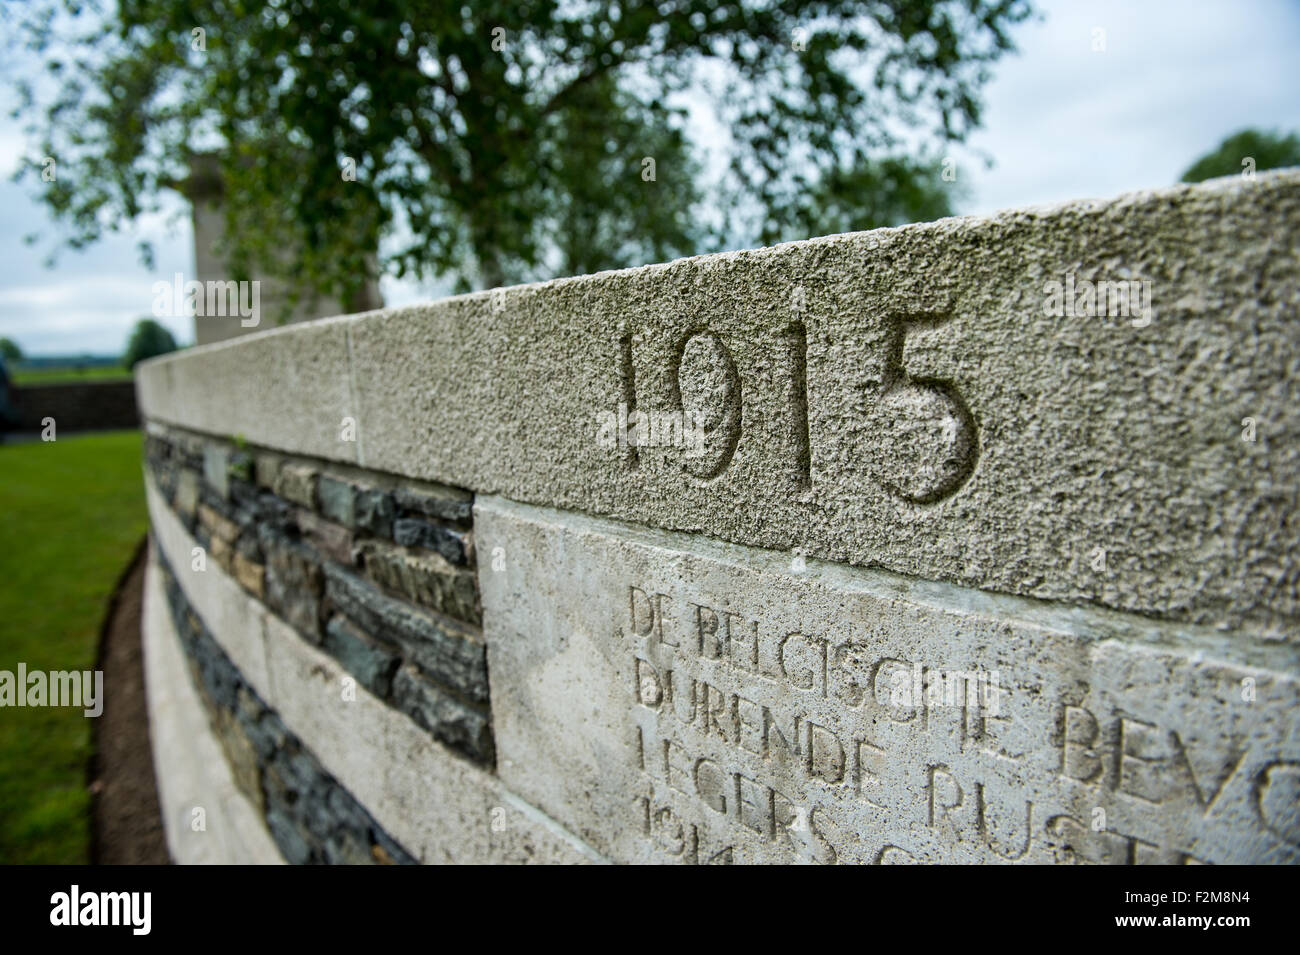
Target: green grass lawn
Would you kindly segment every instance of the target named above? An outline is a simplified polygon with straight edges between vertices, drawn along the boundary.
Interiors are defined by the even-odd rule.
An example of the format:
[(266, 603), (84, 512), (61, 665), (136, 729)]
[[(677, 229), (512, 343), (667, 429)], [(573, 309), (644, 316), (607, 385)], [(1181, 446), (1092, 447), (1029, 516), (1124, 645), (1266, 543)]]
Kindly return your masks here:
[(12, 384), (16, 386), (58, 384), (92, 381), (110, 381), (131, 379), (132, 373), (129, 369), (119, 366), (97, 366), (79, 370), (74, 368), (10, 369)]
[[(31, 670), (89, 670), (95, 666), (98, 632), (112, 590), (146, 528), (141, 466), (142, 438), (138, 430), (61, 438), (56, 441), (0, 445), (0, 669), (15, 673), (20, 660)], [(91, 720), (71, 707), (20, 708), (0, 707), (0, 863), (83, 863), (89, 861), (89, 794), (86, 787), (86, 766), (91, 753)]]

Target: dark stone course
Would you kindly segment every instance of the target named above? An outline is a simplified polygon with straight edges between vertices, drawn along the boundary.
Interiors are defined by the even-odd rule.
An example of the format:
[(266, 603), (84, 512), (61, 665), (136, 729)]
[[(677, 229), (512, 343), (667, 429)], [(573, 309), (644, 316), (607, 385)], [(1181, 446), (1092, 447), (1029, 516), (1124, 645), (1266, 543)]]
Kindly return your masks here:
[(258, 511), (258, 501), (260, 490), (256, 485), (248, 481), (243, 480), (232, 475), (228, 482), (230, 501), (235, 513), (255, 519)]
[(432, 678), (475, 702), (487, 702), (488, 688), (485, 646), (466, 628), (449, 618), (439, 617), (386, 595), (372, 585), (357, 578), (336, 565), (327, 564), (325, 568), (326, 592), (330, 602), (367, 634), (400, 647), (405, 658), (419, 665)]
[(393, 534), (393, 523), (396, 511), (392, 496), (389, 492), (371, 488), (360, 488), (356, 493), (354, 501), (356, 528), (380, 537), (391, 538)]
[(286, 861), (291, 864), (298, 865), (310, 864), (315, 861), (312, 848), (306, 837), (284, 812), (277, 808), (269, 809), (266, 815), (267, 826)]
[[(197, 490), (198, 505), (186, 526), (215, 562), (226, 568), (274, 613), (338, 661), (362, 686), (463, 756), (492, 768), (494, 762), (485, 646), (476, 625), (481, 620), (476, 576), (470, 562), (469, 528), (446, 527), (430, 519), (467, 523), (472, 517), (472, 494), (430, 486), (392, 491), (321, 472), (304, 463), (263, 452), (254, 454), (179, 435), (173, 444), (150, 435), (146, 445), (146, 459), (160, 489), (165, 479), (176, 495), (179, 473)], [(263, 787), (284, 804), (307, 798), (305, 784), (288, 761), (291, 737), (274, 713), (252, 710), (229, 673), (200, 648), (190, 656), (197, 681), (208, 688), (212, 704), (238, 713), (238, 723), (220, 724), (233, 760), (260, 764)], [(376, 861), (398, 860), (403, 851), (372, 834), (369, 844), (347, 836), (312, 848), (313, 855), (355, 859), (368, 844)], [(304, 499), (311, 488), (314, 509), (295, 504), (263, 485), (266, 479)], [(224, 488), (209, 479), (220, 476)]]
[(261, 758), (266, 759), (283, 746), (290, 733), (275, 713), (267, 710), (254, 717), (247, 717), (248, 733), (249, 739)]
[(190, 607), (171, 569), (162, 561), (165, 589), (178, 636), (203, 701), (215, 725), (221, 729), (224, 746), (256, 752), (257, 765), (253, 773), (245, 772), (241, 784), (261, 787), (255, 802), (264, 811), (267, 827), (284, 858), (293, 864), (367, 864), (384, 863), (413, 864), (417, 861), (380, 826), (299, 741), (248, 684)]
[(393, 493), (396, 504), (401, 511), (413, 513), (436, 519), (461, 523), (468, 523), (472, 517), (472, 494), (448, 489), (444, 492), (424, 491), (403, 487), (396, 489)]
[(386, 699), (390, 693), (392, 676), (401, 661), (396, 649), (372, 639), (360, 631), (341, 615), (334, 615), (325, 628), (321, 648), (334, 657), (369, 691), (382, 699)]
[(429, 548), (436, 551), (452, 564), (464, 566), (467, 561), (467, 550), (465, 544), (465, 535), (461, 532), (418, 518), (400, 518), (393, 523), (393, 540), (400, 546)]
[(263, 562), (264, 557), (259, 538), (253, 528), (249, 527), (242, 530), (240, 535), (236, 542), (235, 551), (249, 560), (259, 564)]
[(399, 669), (393, 678), (392, 702), (395, 707), (408, 715), (420, 726), (448, 745), (478, 762), (490, 765), (494, 762), (494, 747), (489, 714), (481, 708), (468, 704), (428, 679), (414, 665), (408, 664)]
[(259, 526), (267, 526), (285, 533), (291, 533), (294, 526), (294, 517), (295, 509), (291, 504), (268, 491), (261, 491), (256, 500), (256, 521)]
[(327, 474), (322, 474), (318, 480), (317, 493), (321, 514), (327, 518), (348, 527), (355, 527), (354, 495), (357, 490), (353, 485)]
[(258, 536), (265, 559), (265, 600), (269, 607), (316, 644), (320, 641), (321, 598), (323, 593), (323, 580), (320, 568), (309, 550), (271, 526), (263, 525), (258, 527)]

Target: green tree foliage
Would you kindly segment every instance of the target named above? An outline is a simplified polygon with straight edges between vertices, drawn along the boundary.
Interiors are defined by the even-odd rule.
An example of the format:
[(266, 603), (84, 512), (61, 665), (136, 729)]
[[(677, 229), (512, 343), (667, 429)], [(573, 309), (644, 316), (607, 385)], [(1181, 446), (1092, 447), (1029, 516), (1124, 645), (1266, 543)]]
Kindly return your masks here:
[(791, 203), (772, 207), (764, 224), (764, 234), (774, 241), (845, 232), (937, 219), (953, 214), (952, 199), (960, 193), (955, 180), (945, 181), (945, 170), (955, 175), (955, 165), (945, 166), (942, 160), (914, 160), (909, 157), (892, 157), (868, 162), (852, 169), (832, 169), (820, 178), (809, 191), (796, 195)]
[(21, 361), (24, 356), (18, 344), (8, 337), (0, 337), (0, 359), (10, 363)]
[(123, 366), (133, 369), (137, 363), (145, 359), (175, 351), (178, 347), (170, 331), (153, 319), (144, 318), (138, 321), (128, 340), (123, 357)]
[[(43, 153), (58, 159), (58, 181), (43, 182), (37, 163), (27, 169), (50, 209), (71, 227), (71, 245), (84, 244), (158, 206), (159, 193), (184, 181), (194, 153), (218, 151), (227, 201), (229, 253), (237, 271), (275, 259), (297, 281), (350, 299), (366, 276), (367, 256), (387, 237), (383, 266), (398, 276), (456, 275), (465, 288), (636, 264), (712, 248), (777, 240), (948, 212), (944, 185), (898, 134), (944, 143), (962, 141), (980, 119), (979, 93), (991, 63), (1012, 48), (1008, 30), (1030, 14), (1027, 0), (695, 0), (587, 2), (477, 0), (472, 4), (322, 0), (120, 0), (105, 21), (53, 11), (85, 4), (42, 0), (14, 31), (44, 58), (58, 92), (42, 96), (41, 84), (19, 86)], [(688, 137), (688, 110), (706, 108), (729, 139), (725, 153), (704, 156)]]
[[(1227, 138), (1214, 150), (1198, 159), (1183, 175), (1181, 181), (1191, 183), (1199, 182), (1216, 177), (1241, 174), (1246, 167), (1258, 171), (1300, 165), (1300, 138), (1294, 133), (1284, 136), (1280, 133), (1246, 129)], [(1253, 168), (1247, 163), (1247, 159), (1254, 159)]]

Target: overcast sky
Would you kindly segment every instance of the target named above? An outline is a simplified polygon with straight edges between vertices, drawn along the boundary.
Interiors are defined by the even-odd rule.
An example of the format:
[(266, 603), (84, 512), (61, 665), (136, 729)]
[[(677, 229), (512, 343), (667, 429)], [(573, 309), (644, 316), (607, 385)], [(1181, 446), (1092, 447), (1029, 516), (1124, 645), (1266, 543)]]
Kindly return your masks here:
[[(1300, 4), (1293, 0), (1130, 0), (1126, 2), (1036, 1), (1043, 17), (1016, 30), (1019, 54), (1000, 61), (985, 92), (984, 125), (968, 145), (996, 162), (987, 171), (968, 153), (956, 154), (971, 194), (959, 212), (979, 214), (1014, 206), (1107, 195), (1174, 183), (1193, 160), (1242, 127), (1300, 131)], [(192, 278), (192, 237), (182, 205), (178, 225), (169, 231), (163, 220), (144, 221), (135, 234), (105, 241), (84, 252), (62, 251), (53, 270), (42, 265), (55, 226), (22, 187), (7, 180), (25, 150), (22, 123), (0, 117), (0, 335), (13, 338), (28, 354), (120, 352), (133, 322), (151, 311), (153, 282), (180, 272)], [(402, 304), (437, 295), (440, 290), (385, 279), (381, 288), (388, 304)], [(142, 236), (154, 240), (158, 258), (153, 273), (140, 266), (135, 246)], [(180, 342), (192, 341), (192, 319), (165, 319)], [(21, 237), (38, 229), (48, 237), (40, 246), (28, 247)], [(1095, 29), (1105, 30), (1105, 52), (1093, 52)]]

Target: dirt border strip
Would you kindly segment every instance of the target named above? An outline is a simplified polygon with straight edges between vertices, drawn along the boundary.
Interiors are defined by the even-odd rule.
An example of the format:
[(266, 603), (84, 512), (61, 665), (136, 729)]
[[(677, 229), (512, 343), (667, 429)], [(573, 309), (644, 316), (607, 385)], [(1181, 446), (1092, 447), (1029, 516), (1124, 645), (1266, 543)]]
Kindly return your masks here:
[(143, 663), (141, 633), (144, 576), (148, 536), (141, 538), (116, 584), (100, 626), (95, 667), (104, 673), (104, 711), (92, 727), (93, 751), (87, 766), (87, 785), (92, 795), (90, 860), (92, 864), (166, 864), (171, 861), (167, 849), (155, 781)]

